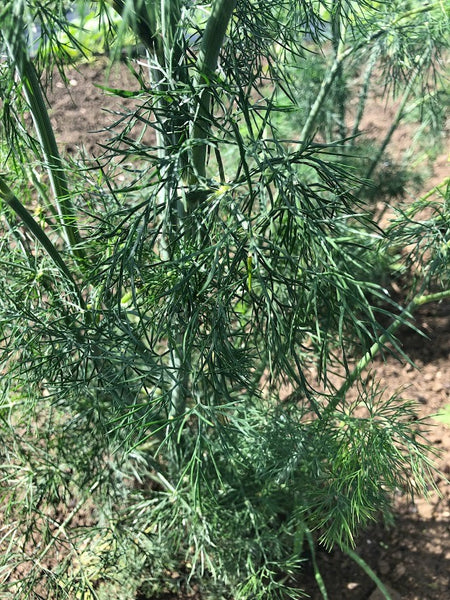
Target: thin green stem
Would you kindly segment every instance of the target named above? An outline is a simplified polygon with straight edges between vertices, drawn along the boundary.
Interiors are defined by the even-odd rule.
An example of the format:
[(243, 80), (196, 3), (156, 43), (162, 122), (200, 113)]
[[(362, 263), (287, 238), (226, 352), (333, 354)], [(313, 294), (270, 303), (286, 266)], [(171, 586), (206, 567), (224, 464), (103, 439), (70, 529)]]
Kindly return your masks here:
[(359, 565), (372, 580), (376, 585), (385, 598), (387, 600), (392, 600), (392, 599), (387, 589), (383, 583), (376, 574), (366, 562), (354, 551), (348, 547), (344, 547), (343, 550), (351, 559)]
[[(214, 76), (220, 51), (228, 24), (237, 0), (217, 0), (213, 5), (211, 14), (206, 26), (202, 44), (197, 62), (197, 87), (199, 91), (197, 110), (192, 128), (192, 137), (196, 144), (193, 149), (191, 166), (186, 169), (184, 178), (189, 185), (194, 186), (206, 175), (206, 143), (202, 141), (207, 139), (210, 129), (210, 108), (212, 97), (211, 81)], [(186, 410), (187, 396), (189, 381), (188, 361), (184, 345), (184, 331), (180, 330), (176, 335), (170, 350), (170, 367), (176, 376), (177, 382), (172, 391), (169, 415), (170, 419), (176, 419), (182, 416)], [(185, 218), (197, 207), (199, 194), (194, 190), (188, 194), (179, 193), (175, 206), (171, 208), (171, 227), (177, 237), (181, 233), (180, 228), (185, 226)], [(166, 0), (161, 0), (161, 10), (167, 27)], [(184, 236), (191, 239), (196, 232), (190, 229), (189, 224), (183, 232)], [(162, 248), (163, 254), (167, 256), (170, 252), (171, 239), (167, 239), (167, 247)], [(170, 152), (165, 143), (163, 152)], [(167, 68), (171, 69), (171, 65), (167, 64)], [(185, 202), (181, 201), (185, 195)], [(175, 27), (172, 21), (171, 28)], [(172, 202), (170, 197), (167, 202)], [(177, 143), (172, 146), (178, 147)]]
[(338, 46), (333, 62), (330, 68), (323, 79), (321, 85), (319, 92), (315, 101), (311, 108), (306, 121), (300, 134), (300, 139), (304, 142), (308, 141), (312, 134), (314, 129), (321, 109), (323, 104), (334, 81), (339, 75), (342, 69), (342, 65), (346, 58), (354, 51), (353, 47), (344, 51), (345, 42), (341, 39)]
[(62, 258), (60, 254), (39, 224), (35, 221), (33, 217), (17, 198), (9, 187), (5, 182), (3, 177), (0, 174), (0, 199), (4, 200), (16, 214), (41, 245), (50, 257), (56, 266), (69, 282), (76, 293), (81, 307), (85, 309), (86, 307), (82, 296), (70, 270)]
[(351, 134), (352, 141), (350, 145), (354, 146), (355, 138), (359, 131), (359, 127), (363, 116), (373, 71), (379, 54), (377, 47), (373, 47), (364, 75), (363, 84), (358, 97), (358, 108)]
[[(347, 92), (346, 85), (342, 64), (340, 64), (336, 73), (337, 85), (334, 93), (337, 106), (337, 122), (339, 135), (342, 140), (346, 137), (346, 110), (345, 101)], [(332, 43), (335, 55), (336, 56), (339, 54), (341, 47), (345, 40), (346, 29), (341, 19), (341, 7), (338, 2), (332, 20)]]
[(82, 261), (85, 257), (81, 244), (82, 240), (78, 230), (75, 211), (70, 198), (70, 194), (66, 176), (42, 92), (40, 83), (34, 66), (20, 43), (20, 39), (9, 39), (8, 32), (3, 31), (10, 57), (23, 85), (23, 90), (34, 123), (52, 188), (56, 207), (65, 240), (72, 254), (77, 260)]
[[(430, 190), (422, 197), (421, 196), (420, 202), (425, 202), (437, 192), (442, 193), (444, 189), (450, 185), (450, 177), (448, 177), (443, 180), (443, 182), (437, 185)], [(416, 205), (412, 205), (405, 213), (406, 216), (409, 217), (414, 213), (416, 209)]]
[(92, 495), (99, 486), (101, 481), (97, 481), (89, 488), (89, 494), (84, 499), (80, 499), (73, 509), (59, 526), (53, 534), (49, 543), (45, 547), (39, 554), (39, 561), (41, 562), (45, 557), (54, 545), (59, 539), (59, 535), (62, 533), (66, 533), (66, 529), (67, 527), (75, 516), (83, 507), (87, 501), (92, 499)]
[(443, 8), (440, 2), (436, 2), (431, 4), (430, 4), (417, 8), (412, 9), (398, 16), (390, 25), (392, 27), (396, 26), (403, 20), (417, 15), (425, 12), (429, 12), (439, 7)]
[[(313, 132), (321, 108), (334, 81), (340, 74), (344, 61), (351, 55), (366, 47), (374, 41), (391, 30), (403, 20), (417, 14), (429, 11), (439, 6), (438, 2), (421, 8), (412, 10), (402, 14), (387, 26), (382, 28), (370, 35), (367, 39), (348, 48), (344, 52), (344, 40), (341, 39), (335, 55), (334, 60), (328, 72), (323, 79), (318, 95), (311, 109), (306, 122), (300, 135), (301, 141), (307, 141)], [(419, 64), (417, 70), (419, 72)]]
[(165, 64), (167, 69), (170, 74), (177, 74), (179, 70), (179, 64), (182, 54), (182, 49), (177, 38), (177, 33), (180, 23), (182, 8), (180, 0), (161, 0), (160, 14), (161, 16), (161, 34), (163, 53)]
[[(422, 55), (416, 66), (415, 72), (409, 81), (406, 87), (401, 100), (398, 110), (384, 139), (369, 167), (365, 175), (365, 179), (370, 180), (370, 179), (384, 154), (387, 147), (391, 140), (394, 133), (398, 127), (403, 117), (404, 117), (405, 107), (417, 79), (422, 70), (422, 68), (429, 57), (428, 48)], [(364, 183), (359, 190), (360, 195), (366, 186)]]
[(405, 318), (409, 318), (417, 307), (433, 302), (440, 301), (444, 299), (450, 298), (450, 290), (444, 290), (444, 291), (432, 294), (425, 295), (421, 294), (414, 297), (397, 317), (393, 321), (384, 334), (380, 336), (377, 340), (359, 361), (353, 371), (347, 378), (330, 403), (327, 408), (328, 413), (333, 411), (364, 370), (389, 340), (392, 336), (405, 322)]
[(311, 533), (310, 529), (305, 527), (305, 534), (310, 550), (311, 555), (311, 559), (313, 564), (314, 573), (316, 581), (323, 599), (324, 600), (328, 600), (328, 594), (321, 574), (317, 564), (315, 548), (313, 537)]
[(334, 81), (339, 74), (346, 59), (350, 56), (368, 45), (386, 33), (385, 29), (380, 29), (374, 33), (365, 41), (350, 47), (344, 50), (345, 45), (345, 41), (341, 39), (336, 51), (333, 62), (329, 70), (326, 74), (322, 81), (316, 100), (311, 108), (310, 112), (300, 135), (301, 141), (307, 141), (311, 135), (315, 126), (322, 106)]
[(450, 298), (450, 290), (446, 290), (436, 293), (419, 296), (414, 299), (414, 305), (418, 307), (429, 303), (441, 301), (445, 299)]

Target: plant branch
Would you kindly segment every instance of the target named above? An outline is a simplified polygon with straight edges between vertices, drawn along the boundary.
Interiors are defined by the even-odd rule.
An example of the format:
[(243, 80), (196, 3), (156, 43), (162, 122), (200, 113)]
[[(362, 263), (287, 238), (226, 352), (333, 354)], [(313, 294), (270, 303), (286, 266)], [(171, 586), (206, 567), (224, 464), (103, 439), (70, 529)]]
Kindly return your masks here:
[[(392, 22), (387, 26), (381, 28), (373, 33), (366, 39), (348, 48), (344, 52), (344, 39), (341, 39), (335, 55), (334, 60), (328, 72), (323, 79), (318, 95), (311, 109), (306, 122), (300, 135), (300, 139), (304, 142), (308, 140), (312, 133), (316, 123), (320, 110), (332, 84), (341, 71), (342, 65), (347, 58), (351, 55), (366, 47), (371, 43), (383, 35), (389, 33), (389, 31), (403, 20), (417, 14), (430, 11), (439, 6), (439, 3), (434, 3), (421, 8), (408, 11), (400, 15)], [(415, 77), (417, 76), (419, 69), (423, 64), (421, 58)]]
[(335, 79), (341, 71), (342, 65), (346, 58), (354, 51), (353, 47), (349, 48), (344, 52), (344, 42), (341, 38), (332, 64), (322, 81), (320, 89), (316, 99), (309, 113), (306, 121), (300, 134), (300, 140), (306, 143), (310, 138), (314, 128), (322, 106)]
[(398, 16), (390, 25), (392, 27), (397, 25), (403, 20), (408, 18), (425, 12), (429, 12), (437, 8), (443, 8), (441, 2), (434, 2), (436, 3), (431, 3), (424, 6), (412, 9)]
[[(426, 201), (437, 192), (442, 193), (442, 190), (450, 185), (450, 177), (447, 177), (439, 184), (435, 186), (430, 190), (423, 196), (421, 197), (420, 202), (424, 202)], [(416, 209), (416, 205), (411, 205), (409, 209), (405, 211), (405, 216), (409, 217), (413, 214)]]
[(190, 175), (195, 183), (206, 175), (206, 145), (204, 141), (208, 136), (210, 129), (210, 110), (212, 98), (212, 81), (217, 65), (220, 52), (228, 25), (237, 2), (237, 0), (215, 0), (212, 7), (212, 11), (206, 26), (197, 62), (197, 86), (200, 90), (196, 116), (193, 123), (192, 136), (196, 144), (193, 149), (192, 158), (193, 171)]
[(309, 528), (305, 527), (304, 531), (309, 547), (314, 571), (314, 575), (323, 599), (324, 600), (328, 600), (328, 594), (321, 574), (317, 563), (315, 546), (313, 537)]
[(54, 263), (60, 271), (70, 283), (75, 291), (82, 308), (86, 309), (85, 303), (80, 291), (74, 279), (70, 270), (62, 258), (60, 254), (39, 224), (35, 221), (33, 217), (17, 198), (9, 187), (5, 182), (3, 177), (0, 174), (0, 198), (4, 200), (18, 216), (51, 258)]
[(359, 128), (364, 112), (367, 97), (371, 80), (371, 78), (378, 56), (378, 50), (376, 46), (372, 50), (364, 75), (363, 85), (359, 94), (357, 112), (350, 137), (351, 137), (351, 145), (354, 146), (356, 137), (359, 132)]
[[(416, 66), (415, 72), (408, 83), (403, 94), (398, 110), (384, 139), (369, 167), (364, 177), (366, 180), (370, 180), (371, 177), (379, 162), (384, 155), (386, 149), (391, 140), (393, 135), (404, 115), (405, 107), (417, 79), (422, 70), (422, 68), (429, 56), (428, 48), (422, 55)], [(367, 184), (363, 184), (359, 191), (359, 195), (363, 191)]]
[(83, 507), (86, 504), (87, 500), (92, 498), (92, 495), (99, 486), (101, 482), (98, 480), (90, 487), (88, 496), (79, 500), (78, 502), (62, 523), (60, 523), (57, 529), (53, 534), (50, 541), (40, 553), (39, 556), (40, 563), (45, 557), (54, 545), (57, 540), (60, 533), (65, 533), (67, 537), (66, 529), (74, 517)]
[(392, 599), (387, 589), (383, 583), (380, 579), (367, 563), (353, 550), (347, 546), (343, 546), (343, 551), (353, 560), (357, 563), (359, 567), (363, 569), (376, 585), (386, 600), (392, 600)]
[(429, 303), (441, 301), (445, 299), (450, 298), (450, 290), (443, 290), (445, 291), (435, 293), (433, 294), (429, 294), (418, 296), (414, 299), (414, 307), (422, 306)]
[(384, 345), (405, 321), (405, 317), (410, 317), (417, 307), (433, 302), (440, 301), (450, 297), (450, 289), (433, 294), (421, 295), (415, 296), (397, 317), (393, 321), (383, 334), (376, 341), (359, 361), (351, 374), (346, 379), (334, 398), (327, 407), (326, 412), (331, 413), (359, 377), (363, 371), (379, 352)]
[(81, 247), (81, 239), (78, 229), (74, 208), (70, 199), (70, 194), (65, 172), (54, 135), (53, 130), (45, 104), (39, 80), (35, 69), (21, 44), (24, 40), (16, 38), (11, 40), (7, 30), (3, 32), (10, 57), (23, 85), (23, 90), (36, 130), (54, 195), (55, 203), (66, 242), (72, 254), (80, 262), (86, 257)]
[(128, 0), (93, 0), (93, 2), (100, 3), (107, 3), (116, 11), (131, 28), (148, 51), (153, 52), (157, 50), (156, 35), (156, 24), (154, 19), (152, 19), (144, 1), (138, 2), (131, 2)]

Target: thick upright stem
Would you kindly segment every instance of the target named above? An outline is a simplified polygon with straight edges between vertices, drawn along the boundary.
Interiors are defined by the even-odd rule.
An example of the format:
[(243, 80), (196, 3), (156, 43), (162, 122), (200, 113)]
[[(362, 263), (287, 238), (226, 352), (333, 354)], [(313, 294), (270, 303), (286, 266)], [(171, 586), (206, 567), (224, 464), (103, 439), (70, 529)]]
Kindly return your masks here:
[(197, 79), (196, 83), (199, 90), (199, 97), (196, 116), (193, 124), (192, 135), (195, 145), (193, 149), (192, 158), (193, 173), (189, 173), (193, 183), (206, 176), (206, 144), (203, 140), (207, 138), (211, 129), (210, 114), (212, 95), (212, 81), (218, 62), (219, 55), (228, 25), (237, 2), (237, 0), (215, 0), (212, 7), (212, 11), (206, 26), (197, 62)]
[[(111, 5), (114, 9), (130, 26), (148, 51), (156, 51), (157, 44), (156, 31), (156, 24), (154, 14), (148, 11), (144, 0), (136, 2), (129, 0), (103, 0), (106, 2)], [(102, 0), (92, 0), (95, 2), (100, 3)]]
[[(197, 73), (196, 86), (198, 93), (197, 111), (194, 120), (191, 133), (191, 138), (194, 142), (191, 161), (184, 174), (185, 183), (194, 187), (206, 176), (206, 140), (209, 134), (211, 125), (210, 118), (213, 79), (226, 30), (237, 0), (216, 0), (213, 4), (212, 11), (206, 26), (196, 66)], [(179, 323), (179, 330), (176, 334), (170, 350), (170, 360), (176, 383), (172, 391), (169, 415), (173, 420), (182, 416), (186, 409), (189, 384), (189, 357), (184, 346), (184, 330), (185, 324)], [(182, 202), (180, 193), (177, 207), (172, 209), (176, 222), (172, 223), (176, 236), (182, 235), (191, 241), (196, 233), (186, 220), (193, 211), (197, 205), (200, 191), (193, 189), (186, 196), (186, 201)], [(176, 65), (171, 66), (170, 72), (177, 78)], [(178, 146), (181, 140), (172, 145), (179, 150)], [(165, 2), (162, 0), (162, 10)]]

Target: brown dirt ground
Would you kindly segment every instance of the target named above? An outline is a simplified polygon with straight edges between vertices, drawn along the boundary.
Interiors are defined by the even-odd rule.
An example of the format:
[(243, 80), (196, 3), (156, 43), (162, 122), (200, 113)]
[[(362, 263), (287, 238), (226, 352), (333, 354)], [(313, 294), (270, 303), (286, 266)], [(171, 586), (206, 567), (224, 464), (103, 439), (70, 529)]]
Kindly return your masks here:
[[(393, 597), (405, 600), (446, 600), (450, 598), (450, 491), (446, 478), (436, 476), (436, 483), (441, 495), (432, 492), (428, 501), (418, 498), (412, 505), (399, 498), (395, 524), (389, 529), (377, 525), (361, 535), (356, 550), (390, 589)], [(417, 315), (417, 321), (428, 340), (409, 330), (401, 332), (399, 336), (405, 351), (416, 362), (417, 370), (388, 356), (385, 360), (377, 359), (372, 368), (390, 393), (403, 390), (403, 395), (417, 400), (420, 417), (430, 416), (440, 411), (450, 400), (450, 303), (424, 307)], [(113, 109), (128, 102), (108, 96), (93, 85), (105, 82), (105, 64), (100, 59), (98, 63), (80, 66), (78, 71), (70, 69), (68, 91), (56, 77), (51, 95), (52, 117), (60, 144), (68, 154), (74, 154), (82, 145), (88, 153), (101, 154), (98, 143), (104, 140), (104, 134), (93, 133), (112, 120), (114, 116), (98, 108)], [(331, 600), (375, 600), (379, 597), (372, 582), (349, 558), (338, 551), (329, 553), (318, 551), (319, 566)], [(373, 98), (363, 125), (371, 137), (380, 138), (386, 130), (395, 109), (395, 104), (386, 108), (382, 99)], [(437, 421), (432, 421), (429, 439), (441, 453), (436, 463), (444, 475), (450, 475), (450, 429)], [(448, 173), (447, 155), (440, 155), (431, 166), (426, 190), (441, 182)], [(124, 66), (111, 70), (108, 86), (135, 89), (136, 84)], [(392, 156), (399, 156), (410, 145), (409, 126), (402, 126), (396, 131), (391, 148)], [(313, 600), (321, 598), (312, 572), (307, 569), (302, 584)], [(176, 600), (168, 595), (164, 600)]]

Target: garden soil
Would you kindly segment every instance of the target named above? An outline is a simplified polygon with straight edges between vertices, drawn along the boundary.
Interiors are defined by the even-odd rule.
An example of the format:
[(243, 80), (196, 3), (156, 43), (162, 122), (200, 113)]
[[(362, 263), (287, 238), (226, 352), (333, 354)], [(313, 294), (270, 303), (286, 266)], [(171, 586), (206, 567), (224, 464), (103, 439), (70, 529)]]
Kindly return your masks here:
[[(396, 500), (396, 516), (392, 526), (377, 525), (364, 532), (357, 542), (356, 551), (387, 586), (393, 600), (450, 600), (450, 490), (446, 477), (450, 476), (450, 428), (431, 418), (428, 438), (440, 453), (436, 461), (442, 475), (436, 475), (435, 481), (439, 494), (432, 490), (428, 500), (417, 498), (412, 503), (399, 496)], [(69, 155), (75, 155), (82, 147), (86, 154), (100, 157), (104, 151), (101, 145), (107, 140), (108, 134), (99, 130), (115, 121), (120, 108), (133, 105), (127, 100), (113, 97), (97, 86), (106, 85), (112, 88), (137, 89), (136, 83), (124, 64), (114, 68), (108, 74), (102, 58), (96, 62), (69, 70), (67, 88), (56, 75), (48, 98), (52, 107), (52, 119), (60, 146)], [(371, 368), (389, 392), (417, 401), (419, 417), (432, 417), (450, 403), (450, 303), (424, 306), (417, 314), (417, 324), (424, 336), (409, 330), (400, 331), (399, 336), (403, 349), (414, 361), (416, 368), (387, 356), (375, 360)], [(382, 598), (369, 577), (350, 559), (337, 550), (328, 552), (319, 549), (317, 556), (318, 564), (331, 600), (377, 600)], [(371, 99), (363, 127), (369, 137), (381, 140), (396, 110), (395, 102), (387, 107), (381, 97)], [(427, 190), (441, 182), (448, 173), (448, 156), (442, 155), (431, 163), (422, 165), (427, 179), (423, 189)], [(411, 125), (404, 125), (395, 132), (390, 151), (393, 160), (398, 159), (411, 146)], [(312, 569), (307, 564), (300, 583), (313, 600), (322, 598), (317, 586)], [(198, 590), (190, 594), (178, 596), (176, 600), (202, 597)], [(174, 596), (166, 594), (157, 599), (142, 598), (138, 600), (175, 600)]]

